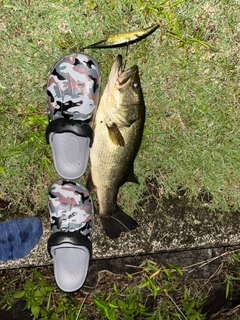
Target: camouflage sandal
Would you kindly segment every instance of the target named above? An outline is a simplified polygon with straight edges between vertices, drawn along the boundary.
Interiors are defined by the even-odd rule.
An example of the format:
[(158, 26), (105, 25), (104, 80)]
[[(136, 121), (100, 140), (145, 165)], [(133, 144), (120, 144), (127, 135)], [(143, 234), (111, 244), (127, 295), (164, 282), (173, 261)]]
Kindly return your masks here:
[(88, 55), (81, 53), (73, 53), (65, 56), (56, 63), (49, 77), (47, 85), (47, 107), (49, 123), (46, 132), (46, 137), (47, 143), (51, 146), (55, 168), (59, 175), (65, 179), (77, 179), (85, 172), (89, 156), (89, 147), (91, 147), (93, 139), (92, 121), (98, 105), (101, 79), (99, 67), (96, 61)]
[(51, 228), (52, 233), (48, 241), (48, 251), (53, 260), (55, 280), (60, 289), (66, 292), (72, 292), (78, 290), (83, 284), (87, 274), (89, 262), (92, 252), (91, 236), (92, 232), (94, 215), (93, 210), (93, 202), (86, 188), (81, 184), (76, 182), (58, 179), (50, 187), (48, 194), (48, 207), (50, 216)]

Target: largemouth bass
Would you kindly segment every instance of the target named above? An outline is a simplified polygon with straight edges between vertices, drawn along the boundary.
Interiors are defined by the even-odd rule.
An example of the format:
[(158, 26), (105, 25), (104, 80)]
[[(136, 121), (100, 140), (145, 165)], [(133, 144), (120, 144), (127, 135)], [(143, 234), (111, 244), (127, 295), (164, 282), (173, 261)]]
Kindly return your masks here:
[(117, 197), (119, 189), (125, 182), (138, 182), (134, 174), (133, 165), (141, 143), (145, 119), (145, 107), (138, 70), (136, 65), (122, 72), (122, 56), (118, 55), (112, 67), (106, 87), (101, 98), (94, 122), (94, 139), (92, 147), (90, 151), (91, 171), (88, 180), (87, 186), (90, 192), (96, 187), (96, 189), (99, 205), (99, 213), (103, 228), (108, 237), (113, 239), (118, 237), (123, 232), (135, 229), (138, 223), (131, 217), (122, 211), (117, 204)]
[(88, 46), (83, 49), (89, 49), (89, 48), (93, 49), (112, 48), (120, 47), (129, 45), (130, 44), (135, 43), (143, 39), (144, 39), (154, 32), (159, 26), (160, 25), (156, 24), (152, 26), (144, 29), (136, 30), (128, 32), (120, 33), (110, 36), (107, 38), (103, 40)]

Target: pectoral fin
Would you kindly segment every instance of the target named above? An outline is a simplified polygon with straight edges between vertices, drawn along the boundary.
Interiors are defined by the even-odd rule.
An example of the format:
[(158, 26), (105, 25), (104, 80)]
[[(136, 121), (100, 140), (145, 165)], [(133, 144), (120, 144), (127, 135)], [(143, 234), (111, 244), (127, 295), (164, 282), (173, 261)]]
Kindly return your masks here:
[(115, 123), (110, 124), (112, 125), (107, 125), (108, 133), (109, 137), (111, 141), (114, 145), (124, 147), (125, 145), (125, 143), (122, 135), (119, 129)]

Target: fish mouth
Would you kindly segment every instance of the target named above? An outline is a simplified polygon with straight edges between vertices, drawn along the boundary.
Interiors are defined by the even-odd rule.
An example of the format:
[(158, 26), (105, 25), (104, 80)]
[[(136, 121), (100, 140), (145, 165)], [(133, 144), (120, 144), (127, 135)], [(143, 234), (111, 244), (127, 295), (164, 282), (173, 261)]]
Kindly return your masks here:
[(126, 70), (122, 70), (122, 56), (120, 55), (118, 55), (114, 63), (113, 67), (115, 75), (115, 82), (116, 86), (118, 89), (122, 89), (130, 84), (131, 80), (138, 72), (138, 67), (139, 66), (135, 65)]

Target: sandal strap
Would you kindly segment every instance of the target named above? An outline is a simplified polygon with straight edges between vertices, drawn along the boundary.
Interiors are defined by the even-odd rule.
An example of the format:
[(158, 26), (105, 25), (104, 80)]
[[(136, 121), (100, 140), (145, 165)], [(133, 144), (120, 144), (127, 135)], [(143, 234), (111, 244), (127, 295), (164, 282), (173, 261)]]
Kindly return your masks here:
[(84, 246), (89, 250), (90, 256), (91, 258), (92, 254), (92, 244), (90, 240), (85, 236), (82, 235), (79, 231), (71, 232), (67, 231), (69, 232), (56, 232), (51, 235), (48, 240), (47, 248), (50, 255), (52, 258), (51, 249), (53, 247), (55, 247), (59, 245), (68, 243), (69, 244), (77, 246)]
[(60, 118), (50, 122), (49, 123), (46, 129), (46, 140), (49, 145), (49, 137), (50, 133), (59, 133), (70, 132), (75, 134), (79, 136), (86, 137), (90, 138), (90, 147), (92, 146), (94, 134), (93, 130), (90, 125), (86, 122), (85, 121), (75, 120), (63, 118)]

